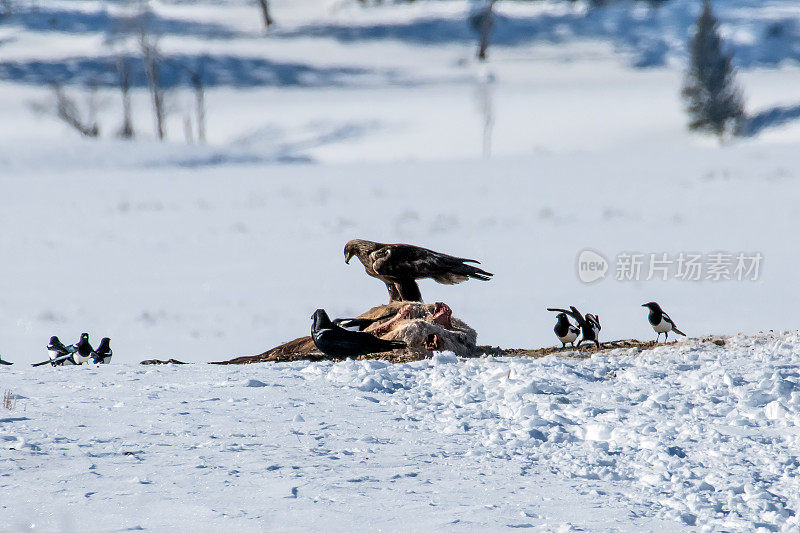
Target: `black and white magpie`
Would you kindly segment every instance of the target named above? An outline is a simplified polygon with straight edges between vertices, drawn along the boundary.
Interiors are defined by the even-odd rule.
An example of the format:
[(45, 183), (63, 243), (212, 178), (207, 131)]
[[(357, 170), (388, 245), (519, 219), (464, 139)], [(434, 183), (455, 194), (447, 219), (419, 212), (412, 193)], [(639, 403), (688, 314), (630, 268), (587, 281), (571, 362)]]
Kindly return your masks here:
[(665, 343), (671, 330), (680, 335), (687, 336), (677, 328), (672, 320), (667, 313), (663, 311), (658, 303), (654, 302), (650, 302), (642, 305), (642, 307), (647, 307), (650, 311), (648, 317), (648, 321), (656, 333), (657, 331), (657, 338), (656, 342), (658, 342), (661, 333), (665, 333)]
[(49, 360), (32, 366), (39, 366), (48, 362), (53, 366), (59, 366), (64, 364), (69, 360), (69, 364), (75, 364), (72, 358), (72, 354), (78, 349), (73, 345), (68, 347), (63, 344), (57, 336), (52, 336), (49, 343), (46, 348), (49, 356)]
[(594, 342), (597, 348), (600, 348), (599, 338), (599, 334), (601, 327), (599, 320), (599, 316), (597, 315), (587, 313), (585, 316), (584, 323), (581, 324), (582, 337), (577, 346), (578, 348), (583, 341)]
[(93, 351), (91, 355), (93, 364), (109, 364), (113, 354), (112, 348), (111, 350), (110, 345), (110, 338), (106, 337), (101, 339), (100, 343), (96, 350)]
[(2, 359), (2, 355), (0, 355), (0, 365), (4, 365), (8, 366), (13, 365), (13, 363)]
[(562, 312), (557, 315), (557, 322), (554, 328), (555, 334), (562, 343), (562, 350), (569, 342), (574, 348), (574, 342), (580, 333), (580, 329), (569, 321), (566, 313)]
[(327, 355), (338, 358), (351, 357), (372, 353), (388, 351), (407, 347), (404, 341), (385, 340), (368, 333), (357, 331), (349, 331), (333, 323), (323, 309), (317, 309), (312, 316), (313, 321), (311, 331), (314, 344), (321, 351)]
[(89, 337), (88, 333), (82, 333), (78, 342), (72, 346), (76, 349), (72, 354), (72, 358), (66, 360), (67, 364), (79, 365), (89, 361), (94, 350), (89, 342)]
[(598, 315), (586, 313), (585, 317), (573, 306), (568, 310), (557, 308), (547, 308), (548, 311), (554, 311), (564, 313), (575, 319), (579, 326), (582, 334), (582, 338), (578, 343), (576, 347), (580, 347), (581, 343), (585, 341), (594, 342), (597, 348), (600, 348), (599, 337), (599, 333), (601, 329)]

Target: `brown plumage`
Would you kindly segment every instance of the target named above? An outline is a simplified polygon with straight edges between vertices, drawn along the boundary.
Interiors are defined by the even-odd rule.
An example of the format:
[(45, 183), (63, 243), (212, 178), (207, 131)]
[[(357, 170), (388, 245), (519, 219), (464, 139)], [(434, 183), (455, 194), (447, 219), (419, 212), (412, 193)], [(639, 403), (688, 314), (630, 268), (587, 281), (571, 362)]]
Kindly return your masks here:
[(355, 239), (348, 242), (344, 248), (345, 262), (349, 263), (350, 259), (355, 256), (362, 262), (368, 275), (379, 279), (385, 283), (390, 295), (390, 302), (399, 301), (422, 301), (421, 292), (415, 280), (429, 278), (443, 284), (458, 284), (470, 278), (486, 281), (492, 278), (493, 274), (466, 263), (480, 264), (479, 261), (451, 256), (420, 247), (406, 244), (385, 244), (359, 239)]

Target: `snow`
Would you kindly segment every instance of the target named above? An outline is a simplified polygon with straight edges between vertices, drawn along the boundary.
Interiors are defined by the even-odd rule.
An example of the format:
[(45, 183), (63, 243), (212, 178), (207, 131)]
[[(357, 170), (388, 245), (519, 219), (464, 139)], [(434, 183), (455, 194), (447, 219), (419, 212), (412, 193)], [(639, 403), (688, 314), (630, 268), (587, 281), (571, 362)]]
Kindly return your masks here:
[[(800, 8), (794, 0), (718, 0), (714, 3), (743, 88), (750, 118), (745, 136), (724, 142), (688, 133), (679, 97), (688, 37), (699, 2), (672, 0), (658, 10), (620, 5), (591, 11), (581, 2), (501, 2), (488, 64), (477, 65), (462, 0), (422, 1), (362, 8), (353, 0), (272, 0), (277, 26), (265, 35), (252, 2), (151, 2), (165, 55), (205, 69), (208, 144), (188, 144), (182, 134), (195, 98), (176, 67), (165, 67), (170, 115), (167, 142), (156, 142), (143, 78), (133, 83), (134, 143), (113, 138), (122, 119), (112, 62), (124, 45), (114, 19), (136, 11), (125, 1), (12, 2), (14, 14), (0, 17), (0, 246), (0, 355), (16, 365), (2, 368), (0, 386), (17, 405), (0, 413), (0, 484), (2, 527), (65, 530), (179, 529), (482, 530), (507, 527), (549, 530), (798, 530), (798, 412), (797, 253), (792, 230), (797, 226), (800, 56)], [(620, 351), (590, 358), (461, 360), (443, 352), (426, 361), (395, 366), (379, 361), (233, 366), (139, 367), (139, 360), (171, 358), (196, 363), (253, 354), (309, 332), (311, 312), (322, 306), (334, 317), (352, 316), (387, 300), (384, 286), (343, 261), (342, 245), (353, 237), (413, 243), (481, 261), (495, 279), (452, 286), (421, 282), (426, 302), (444, 301), (479, 333), (479, 344), (509, 347), (553, 346), (554, 316), (544, 308), (572, 306), (601, 316), (601, 340), (656, 337), (640, 304), (657, 300), (691, 339), (638, 354)], [(613, 260), (621, 252), (668, 253), (761, 252), (764, 264), (758, 281), (616, 281)], [(29, 368), (47, 357), (44, 347), (52, 334), (73, 343), (82, 332), (111, 337), (115, 360), (107, 368)], [(54, 80), (83, 107), (94, 83), (102, 138), (88, 141), (37, 108), (50, 103)], [(577, 257), (589, 249), (612, 261), (604, 279), (585, 285), (576, 272)], [(696, 340), (711, 333), (730, 337), (724, 347)]]
[(800, 333), (785, 332), (728, 338), (725, 346), (693, 340), (634, 354), (619, 350), (585, 359), (484, 358), (464, 360), (443, 352), (428, 360), (394, 365), (381, 361), (359, 361), (249, 365), (244, 367), (197, 365), (142, 367), (129, 364), (51, 369), (15, 368), (4, 375), (3, 386), (17, 394), (16, 408), (0, 417), (0, 461), (7, 466), (0, 480), (4, 495), (25, 494), (23, 499), (0, 501), (0, 517), (12, 527), (71, 530), (90, 512), (93, 531), (182, 528), (189, 522), (198, 531), (323, 528), (327, 530), (378, 529), (395, 530), (533, 528), (672, 530), (692, 526), (723, 530), (797, 530), (800, 474)]

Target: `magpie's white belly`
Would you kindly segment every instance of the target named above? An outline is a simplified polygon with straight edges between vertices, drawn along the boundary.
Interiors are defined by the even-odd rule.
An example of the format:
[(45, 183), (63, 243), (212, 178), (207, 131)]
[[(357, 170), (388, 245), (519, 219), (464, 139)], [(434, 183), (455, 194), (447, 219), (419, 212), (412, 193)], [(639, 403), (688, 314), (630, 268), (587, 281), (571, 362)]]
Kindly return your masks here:
[(566, 335), (562, 337), (560, 336), (558, 337), (561, 342), (564, 343), (570, 343), (574, 342), (577, 338), (578, 337), (577, 333), (573, 332), (574, 331), (569, 331)]
[(85, 357), (76, 352), (77, 353), (73, 354), (73, 359), (75, 360), (76, 364), (82, 364), (86, 362), (90, 359), (90, 356), (85, 356)]
[(59, 352), (55, 350), (48, 350), (48, 354), (50, 359), (52, 360), (59, 356)]
[(652, 326), (655, 332), (660, 333), (666, 333), (672, 331), (672, 324), (668, 322), (662, 318), (660, 323)]

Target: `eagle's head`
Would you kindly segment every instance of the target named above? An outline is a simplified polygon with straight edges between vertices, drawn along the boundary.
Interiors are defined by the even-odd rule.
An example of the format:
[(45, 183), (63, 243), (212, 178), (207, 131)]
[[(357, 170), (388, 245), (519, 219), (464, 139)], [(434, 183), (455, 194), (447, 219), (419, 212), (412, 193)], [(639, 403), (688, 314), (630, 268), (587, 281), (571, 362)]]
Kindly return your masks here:
[(344, 249), (345, 263), (349, 264), (350, 259), (357, 253), (357, 248), (356, 244), (357, 240), (352, 240), (347, 242)]
[(377, 249), (385, 245), (382, 244), (360, 239), (352, 239), (346, 244), (344, 249), (345, 263), (349, 263), (350, 259), (354, 256), (358, 256), (364, 263), (364, 258)]

